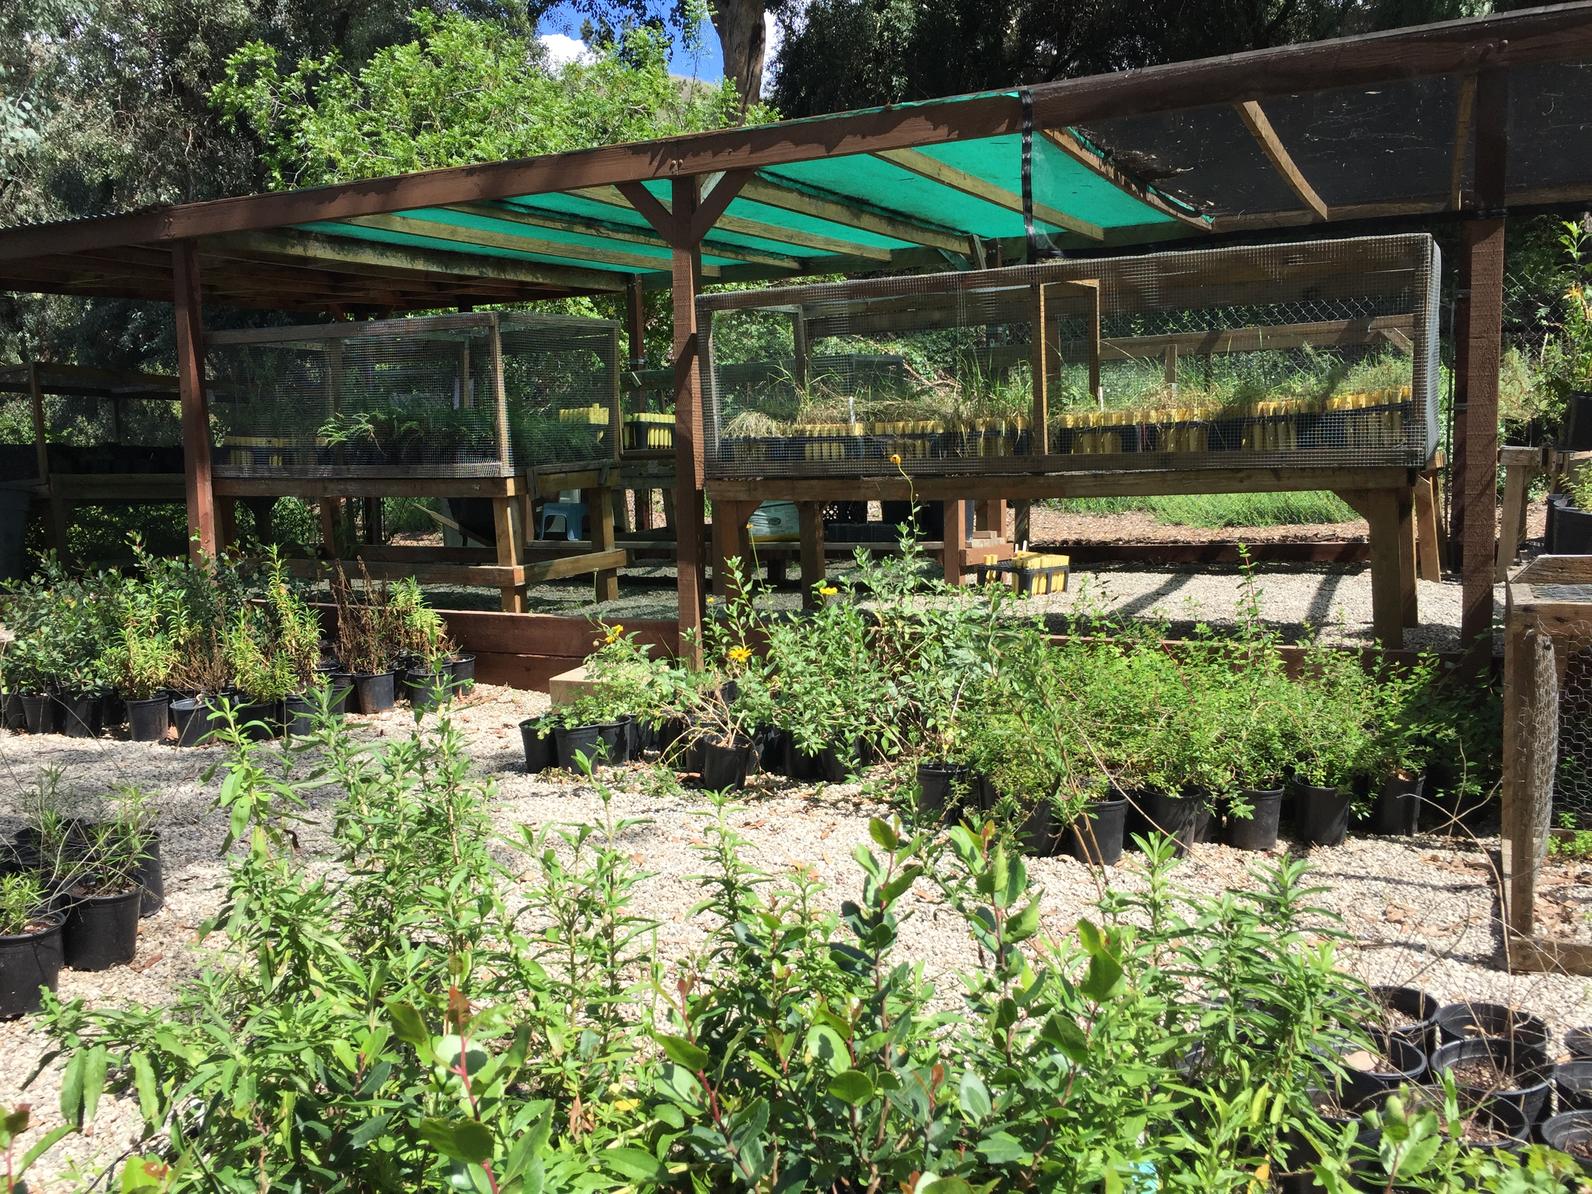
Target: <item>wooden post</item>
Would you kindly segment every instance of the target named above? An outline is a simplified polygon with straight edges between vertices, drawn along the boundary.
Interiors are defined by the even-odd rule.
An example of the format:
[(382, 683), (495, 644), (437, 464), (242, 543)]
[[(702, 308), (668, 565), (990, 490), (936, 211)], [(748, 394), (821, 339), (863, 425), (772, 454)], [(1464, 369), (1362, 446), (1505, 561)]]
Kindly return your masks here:
[[(586, 492), (587, 506), (591, 520), (592, 550), (599, 553), (611, 551), (615, 545), (614, 491), (608, 488), (598, 488)], [(618, 601), (619, 594), (617, 569), (608, 569), (595, 572), (595, 601), (600, 602)]]
[(1440, 537), (1434, 479), (1431, 474), (1423, 473), (1417, 477), (1414, 492), (1418, 577), (1430, 581), (1441, 581)]
[(488, 330), (489, 367), (492, 374), (493, 398), (495, 409), (495, 428), (500, 466), (504, 474), (508, 474), (513, 466), (511, 459), (511, 438), (509, 426), (500, 334), (497, 321), (494, 317)]
[(798, 504), (801, 552), (801, 581), (803, 606), (810, 609), (816, 602), (814, 589), (826, 579), (826, 569), (822, 505), (814, 502), (803, 502)]
[(1357, 494), (1357, 508), (1361, 509), (1369, 524), (1373, 633), (1383, 648), (1396, 649), (1401, 648), (1404, 619), (1403, 568), (1401, 562), (1401, 548), (1399, 499), (1391, 489), (1376, 489)]
[(1399, 556), (1399, 580), (1402, 624), (1405, 628), (1419, 626), (1416, 544), (1413, 489), (1395, 492), (1397, 517)]
[[(520, 566), (523, 562), (524, 529), (520, 520), (520, 504), (517, 497), (500, 496), (492, 498), (497, 564), (505, 566)], [(509, 584), (499, 588), (503, 612), (522, 613), (526, 611), (525, 587), (520, 584)]]
[(217, 552), (223, 552), (237, 543), (236, 509), (237, 499), (229, 497), (216, 498)]
[(795, 385), (799, 388), (804, 388), (808, 384), (809, 362), (809, 346), (805, 315), (803, 309), (798, 306), (792, 313), (793, 353), (793, 374)]
[(966, 500), (948, 500), (944, 502), (943, 572), (946, 582), (953, 585), (961, 585), (964, 553), (968, 543), (966, 531)]
[(185, 490), (191, 556), (216, 556), (217, 539), (208, 412), (205, 386), (203, 320), (200, 275), (194, 242), (180, 239), (172, 247), (177, 368), (184, 453)]
[(1048, 391), (1051, 363), (1048, 333), (1048, 315), (1045, 284), (1036, 281), (1031, 288), (1030, 314), (1031, 328), (1030, 363), (1032, 390), (1031, 422), (1029, 446), (1030, 454), (1043, 455), (1048, 451)]
[(65, 562), (68, 554), (69, 505), (50, 478), (49, 459), (42, 384), (40, 380), (38, 362), (30, 360), (28, 367), (30, 402), (35, 441), (37, 473), (40, 481), (45, 484), (48, 509), (48, 528), (51, 545), (60, 561)]
[[(625, 322), (627, 342), (628, 369), (636, 374), (646, 366), (645, 340), (645, 303), (641, 275), (631, 275), (626, 283)], [(653, 527), (652, 506), (652, 490), (639, 488), (635, 493), (635, 507), (634, 526), (639, 531), (649, 530)], [(639, 381), (634, 391), (634, 408), (640, 414), (650, 408), (646, 390), (639, 386)], [(622, 447), (623, 427), (621, 423), (620, 432)]]
[(676, 178), (671, 183), (673, 232), (672, 287), (674, 326), (674, 369), (676, 466), (674, 516), (677, 540), (677, 590), (679, 607), (680, 655), (690, 665), (700, 667), (703, 602), (703, 542), (705, 535), (705, 514), (703, 502), (704, 454), (696, 302), (701, 270), (700, 238), (691, 239), (689, 232), (698, 204), (698, 182), (695, 177)]
[(1528, 486), (1536, 470), (1528, 464), (1510, 458), (1511, 448), (1504, 448), (1504, 502), (1496, 553), (1495, 581), (1500, 584), (1507, 579), (1508, 569), (1516, 557), (1521, 537), (1521, 528), (1524, 520)]
[(1507, 178), (1507, 75), (1496, 69), (1479, 73), (1476, 98), (1476, 217), (1463, 223), (1459, 286), (1467, 297), (1464, 322), (1455, 329), (1466, 345), (1464, 377), (1464, 451), (1457, 509), (1463, 510), (1462, 602), (1461, 641), (1482, 656), (1490, 653), (1496, 540), (1497, 419), (1505, 227), (1503, 208)]
[(341, 499), (326, 497), (318, 500), (318, 513), (320, 529), (323, 545), (323, 556), (327, 559), (335, 559), (338, 555), (338, 527)]

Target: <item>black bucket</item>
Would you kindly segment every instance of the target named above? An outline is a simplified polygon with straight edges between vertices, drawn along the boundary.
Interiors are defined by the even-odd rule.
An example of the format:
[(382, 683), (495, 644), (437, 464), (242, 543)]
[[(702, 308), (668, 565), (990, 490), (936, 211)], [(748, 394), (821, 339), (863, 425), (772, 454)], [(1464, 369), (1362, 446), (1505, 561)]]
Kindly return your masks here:
[(143, 889), (135, 886), (131, 891), (109, 895), (73, 897), (67, 910), (64, 931), (64, 960), (68, 968), (83, 971), (99, 971), (132, 961), (135, 956)]
[(1409, 836), (1417, 832), (1420, 808), (1425, 782), (1425, 774), (1412, 777), (1395, 773), (1384, 780), (1374, 803), (1370, 825), (1372, 832), (1382, 835)]
[(1127, 807), (1126, 798), (1091, 801), (1069, 827), (1066, 836), (1066, 850), (1073, 858), (1090, 865), (1114, 866), (1120, 859), (1123, 849)]
[(712, 741), (705, 741), (700, 744), (701, 758), (701, 786), (708, 791), (740, 790), (744, 785), (747, 773), (752, 761), (754, 748), (749, 741), (734, 741), (728, 744)]
[(561, 768), (574, 772), (582, 771), (576, 755), (583, 756), (593, 769), (605, 760), (602, 727), (594, 724), (583, 726), (559, 726), (555, 731), (556, 761)]
[(458, 653), (451, 658), (449, 666), (454, 688), (459, 689), (471, 687), (475, 684), (476, 662), (476, 655), (472, 653)]
[(449, 699), (452, 682), (452, 670), (443, 670), (433, 673), (418, 672), (411, 670), (405, 675), (405, 684), (412, 708), (423, 711), (434, 709)]
[(1347, 834), (1349, 813), (1352, 797), (1350, 793), (1336, 788), (1319, 787), (1296, 782), (1294, 788), (1297, 826), (1299, 839), (1307, 845), (1336, 846), (1343, 842)]
[(213, 708), (208, 701), (202, 698), (179, 698), (171, 702), (171, 714), (177, 730), (177, 744), (182, 747), (193, 747), (205, 742), (211, 731)]
[(129, 736), (132, 741), (151, 742), (163, 740), (170, 726), (170, 699), (168, 695), (162, 695), (157, 697), (127, 701)]
[(550, 727), (539, 726), (537, 718), (528, 718), (519, 723), (527, 773), (539, 774), (553, 765), (556, 757), (555, 730)]
[(1148, 792), (1141, 796), (1140, 801), (1152, 832), (1158, 831), (1173, 839), (1178, 856), (1185, 855), (1194, 844), (1204, 839), (1210, 823), (1210, 809), (1203, 794), (1189, 794), (1169, 795), (1157, 792)]
[(1507, 1080), (1502, 1086), (1469, 1084), (1454, 1074), (1456, 1086), (1467, 1100), (1477, 1106), (1496, 1103), (1513, 1105), (1529, 1124), (1535, 1124), (1547, 1112), (1551, 1082), (1551, 1067), (1544, 1051), (1538, 1047), (1509, 1042), (1498, 1038), (1481, 1037), (1469, 1040), (1451, 1041), (1439, 1046), (1431, 1058), (1431, 1070), (1434, 1075), (1474, 1062), (1491, 1063)]
[[(1406, 986), (1372, 986), (1371, 991), (1374, 1000), (1390, 1013), (1384, 1026), (1389, 1033), (1409, 1039), (1429, 1055), (1438, 1043), (1435, 1027), (1435, 1018), (1440, 1005), (1434, 997), (1419, 989)], [(1395, 1019), (1403, 1022), (1395, 1024)]]
[(141, 889), (140, 916), (146, 918), (155, 914), (164, 906), (163, 869), (159, 831), (153, 831), (146, 841), (144, 850), (135, 873)]
[(102, 729), (103, 715), (103, 700), (99, 695), (57, 696), (56, 722), (58, 730), (66, 736), (77, 738), (88, 738), (97, 737)]
[(381, 673), (355, 674), (351, 677), (359, 712), (367, 715), (381, 713), (394, 707), (396, 699), (396, 673), (390, 670)]
[(1592, 1059), (1577, 1058), (1554, 1065), (1553, 1081), (1560, 1111), (1583, 1111), (1592, 1112)]
[(0, 695), (0, 724), (5, 729), (11, 731), (20, 731), (26, 729), (26, 717), (21, 694), (17, 692), (6, 692)]
[(919, 764), (916, 774), (919, 792), (918, 813), (925, 822), (956, 822), (963, 802), (977, 799), (967, 768), (961, 765), (938, 762)]
[(27, 732), (36, 734), (54, 732), (56, 721), (57, 707), (54, 697), (47, 693), (23, 693), (20, 697), (24, 712), (24, 725)]
[(39, 918), (43, 926), (36, 932), (0, 937), (0, 1018), (12, 1018), (39, 1010), (41, 988), (56, 989), (63, 960), (63, 917), (56, 912)]
[(1433, 1015), (1439, 1043), (1468, 1040), (1487, 1037), (1545, 1050), (1549, 1039), (1547, 1024), (1538, 1016), (1500, 1004), (1480, 1001), (1462, 1001), (1444, 1005)]
[(1557, 1114), (1542, 1124), (1540, 1131), (1542, 1140), (1550, 1147), (1569, 1154), (1575, 1159), (1584, 1173), (1592, 1175), (1592, 1111), (1576, 1110)]
[(1369, 1103), (1377, 1102), (1400, 1086), (1417, 1084), (1425, 1078), (1428, 1066), (1428, 1054), (1414, 1042), (1402, 1036), (1374, 1028), (1368, 1031), (1373, 1050), (1351, 1050), (1341, 1055), (1345, 1067), (1342, 1083), (1345, 1106), (1356, 1110)]
[(1236, 848), (1257, 851), (1269, 851), (1275, 847), (1278, 839), (1283, 791), (1276, 790), (1242, 790), (1239, 796), (1253, 809), (1248, 817), (1240, 817), (1229, 812), (1225, 824), (1227, 843)]

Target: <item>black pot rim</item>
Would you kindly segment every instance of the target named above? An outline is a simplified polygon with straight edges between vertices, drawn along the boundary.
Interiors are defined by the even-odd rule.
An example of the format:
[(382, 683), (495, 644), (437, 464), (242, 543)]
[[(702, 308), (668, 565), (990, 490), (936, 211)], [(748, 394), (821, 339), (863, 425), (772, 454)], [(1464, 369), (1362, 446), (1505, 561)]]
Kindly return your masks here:
[(388, 677), (392, 677), (396, 675), (396, 668), (390, 668), (383, 671), (364, 673), (333, 673), (336, 674), (345, 674), (357, 681), (364, 680), (378, 679)]
[(0, 947), (40, 940), (60, 932), (64, 925), (65, 915), (59, 912), (48, 912), (36, 918), (46, 926), (30, 932), (13, 935), (0, 935)]
[[(1486, 1088), (1485, 1094), (1502, 1098), (1527, 1095), (1547, 1090), (1552, 1082), (1552, 1067), (1521, 1066), (1518, 1070), (1501, 1062), (1498, 1058), (1489, 1056), (1498, 1066), (1505, 1080), (1513, 1085)], [(1479, 1042), (1504, 1043), (1498, 1038), (1476, 1038), (1472, 1040), (1444, 1042), (1433, 1051), (1430, 1057), (1430, 1068), (1435, 1073), (1446, 1069), (1451, 1070), (1457, 1059), (1440, 1056), (1444, 1051)], [(1469, 1092), (1479, 1089), (1461, 1084), (1456, 1080), (1456, 1086), (1461, 1090)]]
[(97, 894), (79, 895), (71, 892), (65, 893), (76, 905), (87, 904), (98, 906), (106, 906), (113, 905), (119, 902), (129, 902), (135, 899), (141, 900), (144, 892), (143, 886), (135, 884), (130, 891), (107, 894), (101, 893)]

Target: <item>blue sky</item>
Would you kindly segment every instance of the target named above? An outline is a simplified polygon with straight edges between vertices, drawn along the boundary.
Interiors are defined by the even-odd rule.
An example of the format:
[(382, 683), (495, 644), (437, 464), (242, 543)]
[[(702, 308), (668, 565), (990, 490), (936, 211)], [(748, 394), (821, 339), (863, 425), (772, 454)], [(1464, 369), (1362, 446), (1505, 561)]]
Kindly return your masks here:
[[(695, 53), (685, 48), (676, 37), (670, 59), (671, 72), (712, 82), (722, 78), (722, 61), (717, 38), (710, 27), (704, 22), (700, 44)], [(537, 32), (557, 60), (579, 53), (581, 18), (566, 5), (558, 5), (544, 17)]]

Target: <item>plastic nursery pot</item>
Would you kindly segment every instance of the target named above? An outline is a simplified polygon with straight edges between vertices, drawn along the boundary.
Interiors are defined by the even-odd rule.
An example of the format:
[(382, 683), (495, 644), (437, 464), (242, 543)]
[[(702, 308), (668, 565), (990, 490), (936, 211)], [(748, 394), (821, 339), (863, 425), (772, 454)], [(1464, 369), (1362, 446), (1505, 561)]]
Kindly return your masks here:
[(1553, 1071), (1553, 1083), (1560, 1111), (1592, 1111), (1592, 1059), (1576, 1058), (1555, 1065)]
[(758, 766), (761, 771), (770, 774), (785, 774), (791, 748), (789, 732), (777, 726), (766, 726), (761, 729), (755, 737), (759, 750)]
[(463, 688), (475, 685), (476, 657), (474, 653), (457, 653), (450, 659), (449, 667), (454, 688)]
[(570, 727), (562, 725), (555, 730), (556, 761), (561, 768), (574, 772), (582, 771), (578, 756), (583, 757), (592, 768), (601, 763), (612, 761), (610, 742), (617, 743), (621, 732), (621, 723), (617, 722)]
[(1018, 839), (1023, 854), (1033, 857), (1044, 857), (1052, 853), (1053, 848), (1051, 806), (1048, 799), (1042, 799), (1034, 805), (1018, 828)]
[(555, 760), (554, 728), (539, 725), (537, 718), (528, 718), (519, 723), (527, 773), (538, 774), (552, 766)]
[(920, 820), (956, 822), (961, 804), (972, 795), (972, 785), (968, 770), (965, 766), (943, 762), (919, 763), (916, 773), (919, 794), (917, 806)]
[(154, 915), (164, 906), (163, 870), (160, 835), (158, 831), (152, 831), (146, 841), (143, 854), (135, 873), (141, 892), (139, 916), (145, 918)]
[(389, 670), (384, 672), (352, 675), (354, 698), (360, 712), (367, 715), (380, 713), (394, 707), (396, 696), (396, 671)]
[(1204, 839), (1210, 820), (1210, 809), (1202, 793), (1170, 795), (1158, 792), (1147, 792), (1140, 797), (1143, 809), (1152, 832), (1160, 832), (1173, 839), (1178, 856), (1185, 855), (1194, 844)]
[(1485, 1037), (1496, 1038), (1545, 1051), (1549, 1036), (1547, 1025), (1539, 1016), (1495, 1003), (1462, 1001), (1441, 1006), (1433, 1016), (1439, 1044)]
[(1562, 1113), (1547, 1120), (1541, 1125), (1540, 1132), (1543, 1142), (1549, 1146), (1569, 1155), (1577, 1162), (1584, 1173), (1592, 1174), (1592, 1111), (1576, 1110)]
[(314, 732), (317, 706), (315, 701), (302, 694), (295, 694), (287, 697), (283, 704), (283, 732), (291, 736), (306, 736)]
[(57, 696), (56, 721), (58, 731), (69, 737), (82, 738), (97, 737), (102, 727), (103, 707), (102, 698), (96, 695), (84, 696)]
[(1075, 859), (1090, 865), (1115, 865), (1120, 859), (1123, 849), (1127, 804), (1125, 797), (1116, 799), (1091, 801), (1068, 828), (1065, 839), (1065, 851)]
[(20, 697), (24, 711), (24, 724), (28, 733), (52, 733), (55, 729), (57, 706), (54, 698), (46, 693), (23, 693)]
[(1368, 1032), (1371, 1048), (1350, 1048), (1340, 1056), (1345, 1068), (1342, 1083), (1344, 1099), (1348, 1106), (1356, 1109), (1395, 1090), (1401, 1085), (1415, 1084), (1423, 1080), (1428, 1068), (1428, 1054), (1411, 1040), (1373, 1027)]
[(1395, 773), (1386, 778), (1379, 789), (1373, 805), (1369, 827), (1375, 834), (1405, 836), (1417, 833), (1421, 800), (1425, 784), (1425, 774), (1411, 776)]
[(599, 733), (605, 752), (606, 762), (616, 765), (631, 761), (632, 732), (631, 727), (634, 719), (627, 715), (610, 722), (600, 724)]
[(135, 956), (143, 889), (136, 887), (129, 891), (107, 895), (73, 896), (66, 912), (64, 931), (64, 962), (69, 969), (84, 971), (99, 971), (132, 961)]
[(0, 1018), (12, 1018), (39, 1010), (40, 990), (46, 987), (53, 991), (57, 988), (59, 972), (63, 962), (63, 916), (57, 912), (41, 916), (38, 926), (32, 931), (12, 936), (0, 936)]
[(14, 692), (0, 693), (0, 723), (6, 730), (17, 731), (26, 729), (26, 718), (20, 693)]
[(626, 760), (639, 760), (643, 758), (650, 735), (649, 728), (636, 716), (628, 716), (623, 719), (625, 730), (625, 739), (624, 752)]
[(177, 730), (177, 744), (182, 747), (193, 747), (205, 742), (210, 734), (213, 706), (204, 698), (178, 698), (171, 702), (171, 716)]
[(1382, 1028), (1389, 1033), (1409, 1040), (1429, 1054), (1436, 1047), (1435, 1018), (1439, 1005), (1435, 998), (1416, 988), (1404, 986), (1372, 986), (1371, 991), (1373, 998), (1382, 1008)]
[(405, 675), (405, 685), (411, 705), (418, 710), (431, 710), (448, 700), (452, 677), (450, 671), (443, 670), (433, 673), (419, 672), (412, 670)]
[(755, 747), (750, 740), (736, 739), (727, 743), (713, 740), (704, 740), (701, 744), (701, 786), (708, 791), (738, 790), (743, 787), (755, 753)]
[(1579, 1058), (1592, 1058), (1592, 1027), (1576, 1027), (1568, 1030), (1565, 1035), (1565, 1045), (1571, 1056)]
[(1343, 842), (1347, 833), (1351, 794), (1338, 788), (1320, 787), (1296, 782), (1294, 786), (1297, 830), (1300, 841), (1306, 845), (1336, 846)]
[(1551, 1068), (1543, 1049), (1486, 1037), (1441, 1044), (1431, 1057), (1431, 1070), (1434, 1075), (1446, 1070), (1451, 1072), (1457, 1087), (1466, 1100), (1478, 1106), (1502, 1103), (1514, 1106), (1530, 1125), (1536, 1123), (1547, 1109)]
[(1247, 817), (1236, 816), (1230, 811), (1226, 817), (1225, 834), (1228, 844), (1238, 849), (1268, 851), (1277, 846), (1283, 793), (1282, 789), (1268, 790), (1246, 790), (1239, 792), (1243, 802), (1251, 806), (1251, 814)]
[(837, 784), (846, 783), (858, 765), (858, 751), (855, 743), (849, 751), (844, 747), (826, 746), (815, 754), (809, 754), (796, 747), (792, 748), (789, 773), (793, 778)]
[(157, 697), (127, 701), (129, 736), (132, 741), (149, 742), (159, 741), (164, 738), (170, 725), (170, 697), (164, 694)]
[(103, 697), (101, 707), (101, 724), (103, 729), (111, 729), (118, 728), (127, 723), (128, 719), (127, 702), (119, 693), (112, 692)]
[(333, 670), (326, 676), (330, 692), (330, 707), (332, 715), (339, 718), (346, 716), (355, 697), (353, 674), (345, 671)]
[(240, 705), (236, 715), (240, 726), (246, 737), (257, 741), (273, 740), (281, 735), (284, 719), (282, 704), (276, 701), (251, 701)]

